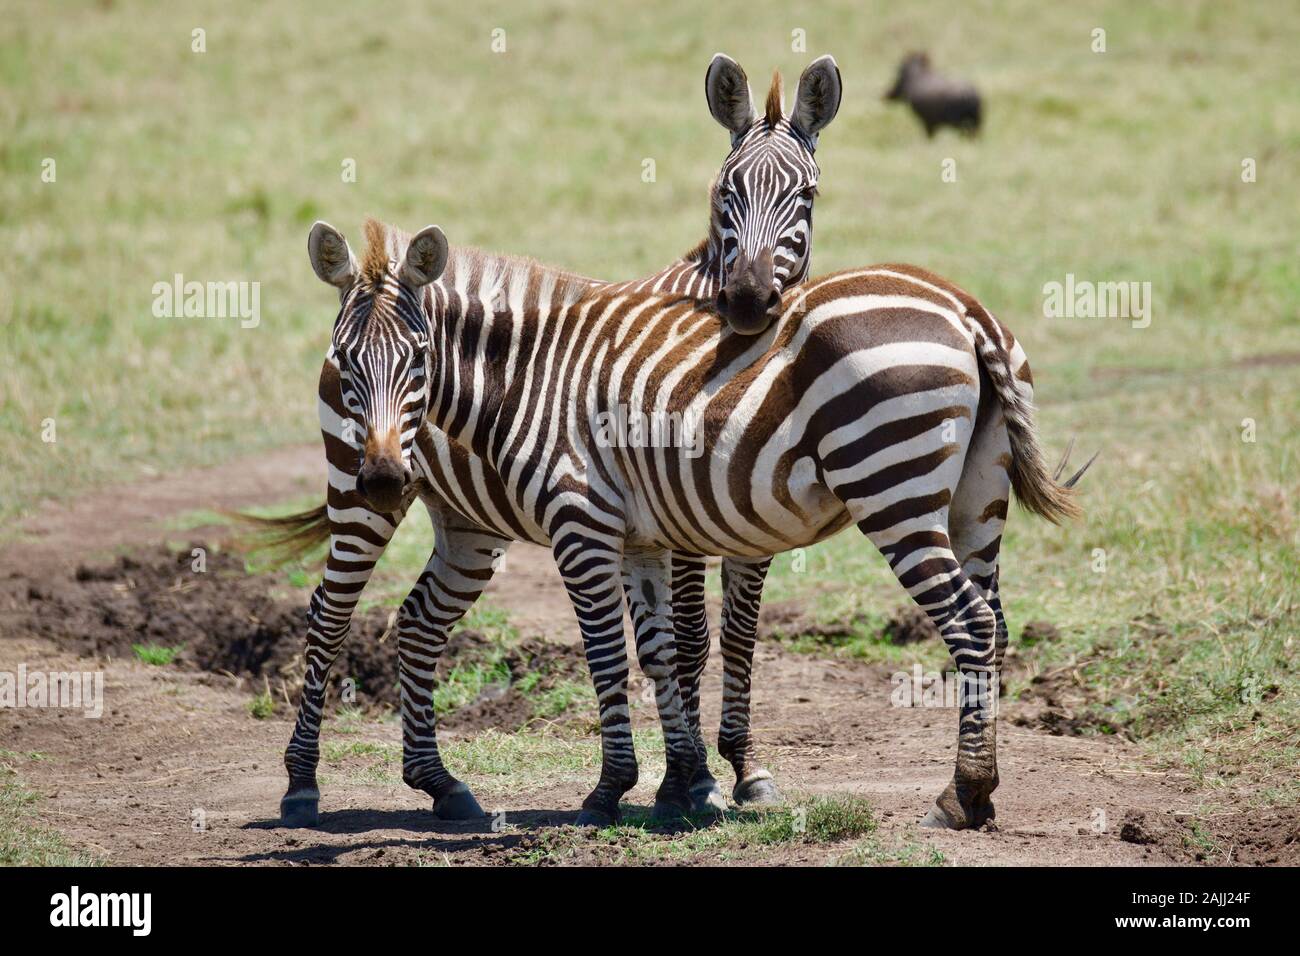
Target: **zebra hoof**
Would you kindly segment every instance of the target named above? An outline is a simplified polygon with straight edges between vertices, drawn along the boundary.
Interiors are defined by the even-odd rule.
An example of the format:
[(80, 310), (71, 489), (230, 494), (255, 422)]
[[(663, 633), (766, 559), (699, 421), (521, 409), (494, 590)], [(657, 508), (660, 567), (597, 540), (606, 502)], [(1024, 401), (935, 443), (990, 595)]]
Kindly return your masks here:
[(753, 806), (777, 806), (783, 803), (784, 799), (775, 784), (770, 773), (765, 770), (759, 770), (737, 783), (733, 791), (733, 798), (737, 804)]
[(727, 801), (717, 781), (711, 778), (695, 783), (690, 789), (691, 810), (692, 814), (721, 814), (727, 810)]
[(922, 820), (920, 826), (927, 828), (938, 829), (958, 829), (943, 810), (936, 806), (930, 809)]
[(922, 820), (920, 825), (926, 828), (956, 830), (971, 829), (986, 829), (990, 831), (996, 831), (997, 827), (994, 821), (995, 815), (990, 803), (985, 810), (967, 824), (960, 824), (952, 819), (943, 809), (937, 806), (931, 808)]
[(481, 819), (485, 814), (481, 807), (467, 786), (463, 783), (458, 782), (444, 794), (434, 800), (433, 813), (437, 819), (445, 821), (467, 821)]
[(959, 830), (986, 828), (992, 830), (996, 829), (994, 804), (986, 793), (960, 795), (955, 785), (950, 784), (935, 802), (921, 822), (921, 826), (929, 828)]
[(618, 821), (617, 816), (595, 809), (583, 808), (575, 822), (575, 826), (582, 828), (587, 827), (601, 829), (615, 825)]
[(288, 794), (282, 800), (280, 805), (281, 825), (288, 828), (298, 828), (313, 827), (319, 825), (319, 791), (311, 790)]
[(688, 818), (694, 809), (693, 801), (682, 803), (672, 799), (656, 799), (651, 812), (651, 820), (655, 823), (676, 823)]

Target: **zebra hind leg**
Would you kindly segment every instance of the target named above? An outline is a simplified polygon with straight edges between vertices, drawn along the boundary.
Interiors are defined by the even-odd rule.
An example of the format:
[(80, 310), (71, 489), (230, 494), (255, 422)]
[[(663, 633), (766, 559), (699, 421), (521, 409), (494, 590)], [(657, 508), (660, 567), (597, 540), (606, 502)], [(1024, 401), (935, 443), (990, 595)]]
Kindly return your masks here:
[(948, 526), (946, 510), (936, 521), (917, 521), (917, 529), (910, 532), (873, 526), (871, 518), (858, 522), (888, 560), (895, 575), (918, 606), (927, 613), (940, 632), (957, 667), (960, 684), (958, 749), (954, 777), (921, 823), (926, 826), (959, 829), (978, 828), (992, 822), (995, 815), (991, 795), (998, 784), (996, 753), (996, 715), (998, 686), (997, 615), (961, 567), (946, 533), (935, 529)]
[[(989, 706), (995, 715), (999, 700), (1001, 669), (1008, 641), (1008, 632), (1000, 599), (998, 580), (1000, 547), (1009, 507), (1011, 484), (1007, 469), (1011, 451), (1005, 426), (1000, 412), (986, 403), (981, 406), (961, 477), (953, 494), (948, 519), (948, 527), (954, 554), (961, 564), (962, 572), (986, 605), (978, 611), (978, 630), (987, 634), (990, 613), (993, 621), (992, 673), (989, 681)], [(926, 819), (931, 826), (949, 826), (961, 817), (945, 807), (942, 800)], [(993, 731), (988, 729), (988, 755), (992, 763), (992, 780), (995, 787), (997, 779)], [(994, 810), (990, 800), (982, 818), (986, 822), (994, 819)], [(954, 794), (956, 804), (961, 805), (961, 798)]]
[(737, 777), (732, 797), (739, 804), (775, 805), (783, 801), (770, 772), (758, 759), (750, 729), (751, 709), (751, 678), (762, 590), (772, 558), (757, 559), (725, 559), (721, 568), (724, 597), (721, 628), (721, 643), (724, 665), (722, 717), (719, 732), (719, 753), (733, 765)]
[(644, 675), (653, 682), (655, 697), (665, 741), (667, 771), (656, 795), (653, 816), (657, 819), (681, 817), (693, 811), (690, 790), (698, 764), (697, 747), (684, 715), (680, 689), (670, 599), (670, 575), (669, 554), (663, 550), (624, 555), (622, 576), (624, 591), (634, 629), (638, 660)]
[(676, 648), (677, 670), (686, 722), (697, 752), (697, 766), (689, 788), (692, 812), (701, 814), (725, 811), (728, 804), (719, 784), (708, 768), (707, 750), (700, 723), (700, 682), (710, 649), (710, 637), (706, 613), (705, 596), (706, 563), (704, 557), (674, 552), (672, 560), (672, 619)]
[(454, 626), (467, 613), (491, 578), (510, 541), (488, 532), (450, 527), (435, 514), (435, 548), (418, 581), (401, 606), (397, 625), (403, 734), (403, 782), (432, 796), (434, 816), (444, 820), (469, 820), (483, 817), (483, 811), (468, 786), (451, 775), (443, 764), (438, 747), (433, 696), (437, 666)]
[[(332, 507), (330, 547), (323, 578), (310, 600), (303, 683), (295, 725), (284, 759), (289, 778), (289, 787), (281, 802), (281, 821), (285, 827), (314, 827), (319, 821), (319, 790), (315, 773), (319, 760), (319, 741), (327, 676), (348, 634), (355, 606), (376, 564), (402, 517), (370, 513), (368, 522), (336, 523)], [(361, 506), (351, 501), (353, 511)]]

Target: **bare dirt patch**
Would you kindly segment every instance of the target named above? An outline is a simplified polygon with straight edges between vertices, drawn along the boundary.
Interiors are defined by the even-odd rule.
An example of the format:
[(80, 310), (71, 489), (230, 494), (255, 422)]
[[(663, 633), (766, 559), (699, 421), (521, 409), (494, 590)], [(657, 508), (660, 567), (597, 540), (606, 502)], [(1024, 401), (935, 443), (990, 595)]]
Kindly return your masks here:
[(1129, 843), (1156, 848), (1172, 861), (1184, 863), (1275, 865), (1295, 866), (1300, 864), (1300, 808), (1231, 811), (1199, 816), (1175, 812), (1131, 811), (1125, 815), (1120, 827), (1120, 839)]
[[(763, 608), (759, 630), (760, 640), (789, 640), (796, 639), (816, 645), (836, 646), (860, 635), (867, 621), (866, 615), (844, 618), (821, 619), (804, 601), (769, 602)], [(925, 612), (912, 604), (899, 604), (890, 614), (880, 631), (880, 637), (898, 646), (941, 639), (938, 630)]]
[[(81, 658), (106, 662), (134, 659), (137, 646), (175, 651), (171, 667), (206, 673), (208, 682), (235, 682), (251, 693), (267, 689), (287, 711), (301, 688), (306, 619), (305, 588), (287, 593), (271, 577), (247, 575), (241, 558), (200, 541), (175, 551), (163, 547), (121, 556), (108, 563), (79, 564), (71, 575), (45, 573), (34, 578), (13, 570), (0, 583), (0, 637), (38, 636)], [(585, 672), (585, 663), (575, 647), (533, 637), (506, 644), (474, 629), (461, 628), (450, 639), (441, 664), (443, 675), (461, 667), (491, 667), (502, 679), (490, 683), (475, 700), (443, 717), (445, 726), (481, 730), (491, 727), (512, 731), (526, 723), (534, 713), (533, 699), (520, 691), (521, 682), (531, 674), (530, 693), (540, 693)], [(391, 610), (373, 608), (355, 615), (351, 634), (332, 670), (325, 703), (331, 711), (346, 703), (370, 710), (395, 710), (400, 704), (398, 651)], [(194, 551), (204, 554), (204, 571), (194, 570)], [(343, 680), (350, 679), (355, 693), (342, 700)]]
[[(347, 864), (606, 862), (628, 849), (555, 851), (556, 842), (541, 836), (570, 822), (598, 774), (596, 766), (559, 774), (531, 768), (503, 789), (484, 770), (449, 762), (509, 824), (445, 824), (431, 818), (427, 797), (404, 787), (388, 762), (371, 775), (331, 769), (323, 777), (322, 824), (311, 831), (278, 828), (278, 802), (286, 783), (281, 759), (293, 718), (286, 707), (259, 721), (249, 714), (249, 693), (260, 678), (281, 676), (300, 651), (306, 595), (244, 574), (214, 551), (202, 582), (190, 581), (189, 553), (160, 550), (162, 510), (141, 521), (152, 487), (115, 488), (70, 507), (50, 535), (6, 546), (0, 554), (0, 668), (13, 673), (20, 664), (66, 670), (93, 659), (105, 674), (106, 712), (99, 721), (59, 709), (0, 709), (4, 761), (41, 797), (40, 818), (75, 847), (117, 864)], [(754, 726), (760, 751), (786, 792), (799, 797), (849, 793), (867, 798), (878, 812), (880, 841), (960, 864), (1272, 863), (1294, 861), (1295, 819), (1289, 810), (1197, 818), (1198, 796), (1189, 779), (1158, 769), (1143, 750), (1115, 736), (1057, 736), (1020, 720), (1036, 703), (1007, 700), (999, 735), (998, 831), (936, 834), (915, 825), (952, 774), (957, 719), (952, 710), (892, 707), (890, 669), (835, 655), (795, 653), (781, 641), (762, 641), (756, 653), (753, 693)], [(541, 668), (581, 661), (572, 614), (545, 550), (516, 545), (491, 589), (493, 601), (508, 613), (526, 651), (507, 661), (512, 684)], [(396, 678), (395, 648), (380, 639), (388, 616), (381, 610), (362, 617), (341, 668), (366, 673), (377, 695)], [(486, 738), (480, 728), (515, 726), (520, 716), (489, 693), (444, 724), (441, 736), (450, 754)], [(826, 863), (844, 856), (849, 845), (802, 845), (666, 858), (666, 862)], [(328, 721), (324, 743), (374, 745), (389, 755), (400, 742), (400, 728), (378, 705), (346, 729)], [(1148, 823), (1149, 841), (1123, 839), (1122, 823), (1132, 811), (1159, 820), (1182, 813), (1191, 839)], [(703, 721), (717, 728), (722, 675), (715, 645), (703, 686)], [(134, 659), (129, 648), (142, 640), (183, 648), (177, 664), (151, 667)], [(647, 761), (627, 803), (649, 809), (658, 782)], [(242, 480), (238, 463), (195, 481), (195, 488), (236, 487)], [(652, 702), (632, 700), (632, 721), (640, 731), (658, 726)], [(280, 473), (304, 475), (320, 465), (313, 447), (293, 466), (281, 460)], [(790, 626), (799, 609), (775, 606), (763, 627)], [(596, 735), (577, 726), (563, 739), (594, 747)], [(132, 549), (124, 561), (88, 558), (124, 545)], [(267, 500), (271, 488), (244, 484), (250, 502)], [(467, 634), (446, 665), (473, 649), (477, 638)], [(211, 507), (214, 500), (201, 494), (181, 508)], [(238, 495), (226, 489), (222, 506), (239, 507)], [(557, 637), (558, 649), (530, 643)]]
[[(1080, 675), (1076, 666), (1067, 665), (1034, 675), (1026, 688), (1017, 695), (1018, 707), (1012, 719), (1016, 726), (1037, 729), (1056, 736), (1072, 736), (1106, 734), (1126, 736), (1120, 725), (1096, 713), (1093, 707), (1097, 702), (1097, 696)], [(1013, 657), (1009, 673), (1014, 674), (1016, 669)]]

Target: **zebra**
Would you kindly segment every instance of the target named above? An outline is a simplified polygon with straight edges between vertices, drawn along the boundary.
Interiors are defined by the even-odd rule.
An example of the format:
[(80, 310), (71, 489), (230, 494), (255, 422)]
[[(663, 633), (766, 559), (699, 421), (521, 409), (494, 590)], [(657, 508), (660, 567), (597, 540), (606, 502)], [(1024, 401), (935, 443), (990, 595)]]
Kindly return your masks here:
[[(472, 580), (511, 535), (549, 546), (577, 616), (599, 708), (603, 768), (576, 821), (601, 827), (619, 819), (619, 801), (639, 777), (629, 720), (622, 602), (626, 600), (642, 670), (653, 681), (665, 741), (666, 771), (655, 798), (654, 815), (688, 812), (698, 753), (687, 725), (676, 668), (670, 600), (671, 552), (718, 554), (752, 559), (814, 544), (854, 524), (885, 557), (901, 585), (939, 628), (962, 680), (955, 774), (922, 823), (957, 829), (983, 826), (995, 817), (997, 680), (1008, 638), (998, 590), (998, 555), (1012, 489), (1026, 508), (1056, 523), (1080, 514), (1069, 480), (1059, 485), (1044, 463), (1033, 419), (1032, 377), (1020, 343), (975, 298), (935, 274), (905, 264), (868, 267), (811, 280), (784, 299), (778, 320), (756, 337), (721, 328), (716, 312), (687, 297), (596, 286), (535, 263), (450, 247), (440, 227), (428, 226), (411, 237), (370, 219), (360, 266), (339, 231), (317, 222), (308, 243), (314, 271), (343, 297), (332, 336), (345, 401), (367, 425), (363, 492), (381, 512), (411, 492), (407, 469), (434, 476), (454, 441), (486, 463), (482, 472), (444, 475), (450, 482), (484, 482), (504, 521), (492, 534), (476, 527), (471, 544), (442, 570)], [(606, 429), (614, 410), (699, 423), (701, 456), (683, 443), (610, 441)]]
[[(671, 294), (711, 303), (735, 328), (755, 331), (772, 319), (770, 300), (807, 278), (810, 260), (812, 212), (819, 172), (813, 155), (819, 135), (839, 111), (841, 79), (833, 56), (817, 58), (801, 75), (793, 110), (785, 114), (780, 74), (774, 74), (762, 115), (755, 110), (746, 75), (735, 60), (718, 53), (706, 71), (706, 98), (712, 116), (731, 133), (731, 150), (710, 188), (710, 223), (706, 239), (679, 260), (650, 277), (611, 285), (567, 274), (564, 282), (626, 294)], [(475, 454), (426, 425), (419, 427), (421, 494), (435, 526), (435, 551), (400, 610), (397, 628), (401, 673), (405, 783), (432, 795), (436, 817), (465, 820), (483, 814), (471, 791), (447, 771), (438, 752), (431, 699), (434, 673), (450, 631), (486, 585), (510, 541), (531, 537), (513, 518), (487, 468)], [(351, 426), (366, 411), (344, 403), (342, 370), (332, 349), (320, 376), (319, 407), (330, 478), (326, 505), (269, 523), (302, 551), (330, 539), (325, 577), (311, 599), (304, 685), (285, 761), (291, 783), (280, 808), (286, 826), (314, 825), (318, 821), (319, 793), (315, 779), (326, 677), (349, 630), (352, 613), (374, 566), (417, 494), (385, 495), (382, 490), (409, 475), (409, 458), (384, 470), (362, 472), (360, 451), (374, 450), (375, 423), (358, 435)], [(731, 798), (739, 803), (775, 803), (781, 799), (770, 772), (759, 762), (750, 732), (750, 682), (761, 589), (771, 559), (738, 557), (724, 559), (721, 643), (725, 675), (719, 749), (737, 774)], [(672, 603), (686, 718), (700, 759), (689, 789), (696, 811), (724, 809), (727, 802), (705, 762), (706, 747), (700, 728), (700, 680), (709, 653), (704, 557), (684, 552), (672, 555)], [(335, 242), (328, 233), (314, 230), (308, 244), (314, 262), (326, 257), (321, 246)], [(389, 409), (380, 426), (395, 426), (416, 410)]]

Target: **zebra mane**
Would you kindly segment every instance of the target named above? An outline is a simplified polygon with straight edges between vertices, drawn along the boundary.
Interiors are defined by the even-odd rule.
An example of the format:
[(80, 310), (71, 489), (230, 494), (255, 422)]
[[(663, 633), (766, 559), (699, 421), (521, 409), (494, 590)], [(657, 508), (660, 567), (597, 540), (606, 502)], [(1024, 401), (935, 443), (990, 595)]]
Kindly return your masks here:
[(765, 120), (773, 130), (783, 117), (784, 112), (783, 103), (783, 81), (779, 71), (774, 71), (771, 85), (768, 94), (765, 107)]
[(451, 247), (444, 278), (453, 286), (458, 275), (478, 277), (479, 289), (499, 288), (505, 290), (518, 286), (541, 289), (549, 287), (551, 300), (569, 307), (594, 287), (592, 280), (542, 263), (530, 257), (493, 253), (473, 247)]
[[(490, 277), (493, 283), (507, 288), (514, 283), (535, 284), (539, 287), (551, 287), (553, 296), (567, 305), (578, 300), (591, 286), (591, 281), (575, 274), (546, 265), (531, 258), (492, 253), (472, 247), (450, 247), (448, 262), (443, 274), (450, 280), (460, 274)], [(392, 264), (401, 261), (411, 238), (409, 234), (398, 228), (368, 217), (364, 224), (365, 248), (360, 267), (361, 277), (372, 285), (379, 285), (387, 275)]]
[(363, 229), (366, 245), (360, 267), (361, 276), (372, 284), (378, 283), (387, 274), (390, 262), (401, 261), (410, 239), (409, 235), (399, 229), (369, 217), (366, 218)]
[(698, 262), (705, 258), (712, 244), (721, 239), (718, 233), (717, 221), (722, 212), (722, 205), (721, 192), (719, 188), (720, 172), (710, 181), (709, 190), (710, 214), (706, 236), (682, 256), (682, 261), (689, 262)]

